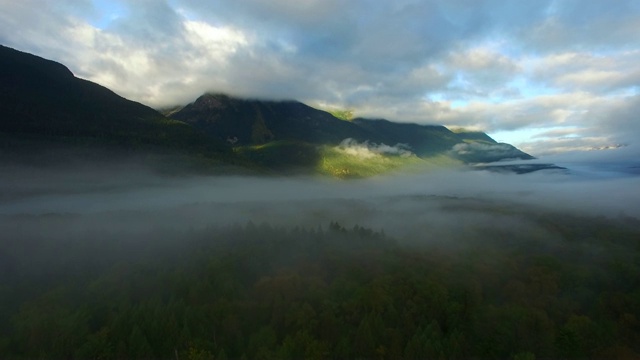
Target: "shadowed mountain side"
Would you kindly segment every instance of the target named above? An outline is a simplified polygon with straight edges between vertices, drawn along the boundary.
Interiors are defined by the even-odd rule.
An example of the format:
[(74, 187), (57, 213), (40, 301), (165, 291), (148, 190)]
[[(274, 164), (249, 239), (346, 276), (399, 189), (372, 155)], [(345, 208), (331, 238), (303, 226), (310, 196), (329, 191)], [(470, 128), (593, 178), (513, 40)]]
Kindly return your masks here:
[(191, 124), (218, 139), (238, 145), (257, 145), (276, 140), (281, 141), (299, 141), (316, 144), (337, 144), (349, 137), (364, 141), (372, 136), (365, 130), (351, 123), (336, 118), (328, 112), (315, 109), (296, 101), (265, 101), (236, 98), (221, 94), (206, 94), (199, 97), (195, 102), (172, 114), (171, 118)]
[[(214, 137), (237, 147), (252, 146), (250, 150), (244, 149), (241, 152), (262, 163), (272, 165), (276, 162), (286, 160), (290, 154), (285, 151), (278, 151), (285, 157), (271, 158), (272, 150), (280, 146), (260, 147), (273, 141), (280, 145), (284, 141), (290, 149), (296, 143), (300, 143), (295, 152), (309, 153), (309, 145), (334, 146), (346, 139), (351, 139), (363, 143), (393, 146), (402, 145), (419, 157), (426, 158), (446, 156), (466, 163), (489, 162), (507, 159), (531, 159), (532, 157), (510, 145), (497, 143), (486, 134), (479, 132), (453, 132), (441, 125), (422, 125), (407, 123), (397, 123), (382, 119), (378, 120), (357, 118), (350, 121), (344, 121), (327, 112), (313, 108), (299, 102), (291, 101), (269, 101), (234, 98), (223, 94), (204, 94), (194, 102), (177, 111), (170, 112), (172, 118), (191, 124)], [(257, 154), (264, 150), (266, 154)], [(295, 165), (302, 165), (298, 160)]]
[(396, 123), (382, 119), (377, 120), (358, 118), (351, 121), (355, 124), (375, 134), (378, 139), (377, 141), (387, 144), (395, 144), (400, 143), (408, 145), (414, 153), (420, 156), (427, 156), (434, 155), (449, 151), (452, 147), (460, 142), (460, 139), (452, 132), (443, 126), (422, 125), (407, 123)]
[(252, 162), (281, 173), (295, 174), (296, 173), (316, 173), (318, 169), (318, 165), (322, 160), (322, 152), (319, 146), (305, 142), (295, 141), (273, 141), (268, 143), (259, 145), (237, 147), (233, 150), (238, 154)]
[(122, 150), (137, 152), (141, 150), (158, 151), (185, 152), (191, 155), (196, 154), (215, 161), (235, 162), (231, 149), (225, 144), (214, 140), (187, 124), (166, 118), (153, 109), (121, 97), (104, 87), (86, 80), (76, 78), (64, 65), (0, 45), (0, 136), (12, 140), (11, 144), (4, 142), (3, 150), (21, 151), (17, 148), (22, 144), (32, 150), (35, 146), (68, 145), (79, 148), (100, 146), (113, 147)]
[(444, 126), (436, 125), (421, 125), (409, 123), (397, 123), (382, 119), (376, 120), (358, 118), (351, 121), (377, 136), (379, 142), (390, 144), (406, 144), (416, 154), (421, 157), (426, 157), (446, 154), (468, 163), (491, 162), (507, 159), (519, 159), (526, 160), (533, 159), (533, 157), (508, 144), (498, 143), (486, 134), (482, 132), (453, 132)]

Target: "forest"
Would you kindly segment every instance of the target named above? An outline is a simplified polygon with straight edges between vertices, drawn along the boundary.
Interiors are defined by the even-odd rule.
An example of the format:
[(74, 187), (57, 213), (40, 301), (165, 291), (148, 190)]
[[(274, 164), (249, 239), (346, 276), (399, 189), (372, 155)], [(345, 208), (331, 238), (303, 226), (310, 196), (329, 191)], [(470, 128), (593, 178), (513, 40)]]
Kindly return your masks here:
[[(640, 353), (640, 222), (636, 218), (592, 216), (491, 206), (466, 199), (438, 198), (439, 202), (455, 214), (477, 210), (501, 220), (508, 212), (511, 224), (498, 225), (482, 221), (461, 223), (448, 235), (439, 229), (385, 233), (385, 229), (331, 221), (311, 227), (250, 222), (192, 227), (154, 221), (153, 226), (124, 230), (106, 222), (88, 227), (72, 226), (80, 214), (4, 215), (0, 224), (4, 236), (0, 236), (0, 356), (4, 359), (66, 358), (71, 359), (214, 359), (435, 358), (439, 359), (498, 358), (522, 359), (555, 358), (636, 358)], [(514, 217), (530, 225), (514, 226)], [(134, 210), (121, 217), (140, 216)]]

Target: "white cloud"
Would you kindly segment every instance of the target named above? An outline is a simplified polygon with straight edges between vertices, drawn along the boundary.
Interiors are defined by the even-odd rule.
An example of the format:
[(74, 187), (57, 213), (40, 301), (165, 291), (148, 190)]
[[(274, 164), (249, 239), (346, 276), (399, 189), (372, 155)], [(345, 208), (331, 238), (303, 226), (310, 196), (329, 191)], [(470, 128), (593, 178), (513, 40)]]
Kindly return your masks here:
[(512, 156), (514, 152), (512, 147), (507, 144), (488, 144), (475, 142), (473, 143), (460, 143), (453, 146), (451, 150), (454, 153), (458, 155), (469, 155), (481, 153), (482, 154), (490, 157), (503, 158), (507, 157)]
[(587, 91), (603, 93), (629, 88), (636, 87), (640, 84), (640, 49), (630, 50), (613, 51), (603, 54), (592, 52), (568, 52), (558, 53), (531, 60), (533, 69), (531, 77), (538, 81), (545, 82), (553, 86), (570, 91)]
[(593, 136), (595, 137), (555, 137), (534, 141), (519, 144), (522, 151), (534, 153), (538, 156), (546, 156), (565, 152), (576, 151), (590, 151), (617, 147), (622, 146), (610, 138), (605, 136), (601, 137)]
[(414, 155), (406, 144), (398, 144), (391, 146), (381, 143), (382, 144), (371, 143), (367, 141), (360, 143), (354, 139), (350, 138), (346, 138), (335, 148), (339, 151), (343, 152), (344, 154), (364, 159), (370, 159), (384, 155), (391, 155), (403, 157), (409, 157)]

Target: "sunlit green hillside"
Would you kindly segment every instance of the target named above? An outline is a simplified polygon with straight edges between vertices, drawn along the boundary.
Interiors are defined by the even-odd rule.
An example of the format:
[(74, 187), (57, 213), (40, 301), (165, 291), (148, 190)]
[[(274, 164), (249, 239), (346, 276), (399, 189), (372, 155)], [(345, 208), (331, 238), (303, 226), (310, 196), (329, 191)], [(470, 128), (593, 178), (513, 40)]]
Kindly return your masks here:
[(351, 110), (342, 110), (338, 109), (340, 110), (327, 110), (330, 114), (339, 119), (347, 121), (351, 121), (354, 117), (354, 112)]
[(276, 141), (265, 144), (249, 146), (234, 147), (235, 152), (249, 161), (265, 168), (280, 170), (287, 169), (291, 171), (325, 175), (340, 178), (358, 178), (369, 177), (397, 171), (406, 171), (425, 170), (463, 165), (461, 161), (444, 154), (421, 158), (408, 151), (401, 154), (391, 154), (379, 152), (374, 148), (369, 148), (363, 145), (358, 145), (349, 147), (343, 146), (316, 145), (303, 142), (289, 141)]
[(413, 154), (404, 156), (382, 154), (370, 152), (365, 155), (346, 151), (338, 147), (323, 146), (320, 150), (321, 156), (321, 161), (316, 168), (319, 173), (340, 178), (352, 178), (369, 177), (383, 174), (395, 171), (403, 171), (422, 170), (461, 165), (460, 161), (444, 155), (440, 155), (428, 158), (420, 158)]
[(340, 178), (367, 177), (381, 174), (411, 166), (419, 166), (424, 162), (414, 155), (404, 157), (400, 156), (392, 156), (372, 153), (366, 156), (348, 153), (338, 148), (325, 146), (321, 150), (321, 161), (317, 167), (319, 173), (325, 174)]

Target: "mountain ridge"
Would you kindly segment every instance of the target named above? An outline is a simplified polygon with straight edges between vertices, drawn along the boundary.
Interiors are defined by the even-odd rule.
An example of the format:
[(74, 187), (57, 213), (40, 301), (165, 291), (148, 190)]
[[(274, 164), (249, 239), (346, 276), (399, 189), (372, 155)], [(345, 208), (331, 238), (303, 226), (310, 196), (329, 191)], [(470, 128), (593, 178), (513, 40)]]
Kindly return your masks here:
[(390, 145), (405, 144), (419, 157), (427, 157), (446, 153), (466, 163), (491, 162), (507, 159), (519, 159), (526, 160), (534, 158), (508, 144), (499, 143), (483, 132), (454, 132), (442, 125), (424, 125), (412, 123), (399, 123), (384, 119), (353, 118), (348, 121), (340, 119), (328, 112), (317, 109), (297, 101), (288, 100), (282, 101), (256, 100), (232, 97), (228, 95), (217, 93), (206, 93), (181, 109), (170, 114), (171, 118), (187, 123), (222, 141), (226, 141), (235, 146), (253, 146), (265, 144), (274, 141), (290, 141), (297, 140), (316, 145), (337, 145), (346, 139), (353, 139), (359, 142), (367, 142)]
[(196, 159), (203, 167), (224, 164), (277, 173), (289, 173), (293, 169), (315, 173), (351, 176), (369, 176), (397, 169), (409, 164), (462, 163), (490, 162), (510, 158), (528, 159), (533, 158), (510, 145), (496, 142), (485, 133), (455, 133), (441, 125), (424, 125), (392, 122), (388, 120), (355, 118), (346, 121), (324, 111), (294, 100), (271, 101), (238, 98), (218, 93), (205, 93), (187, 106), (165, 109), (166, 116), (146, 105), (129, 100), (98, 84), (75, 77), (67, 67), (59, 63), (0, 45), (0, 140), (0, 155), (11, 157), (23, 151), (39, 150), (41, 155), (55, 145), (71, 146), (74, 153), (81, 154), (96, 147), (106, 147), (108, 152), (114, 149), (136, 154), (142, 151), (180, 154), (188, 162)]
[(0, 148), (7, 158), (20, 157), (25, 153), (33, 153), (38, 157), (60, 147), (65, 148), (65, 156), (83, 157), (83, 153), (90, 153), (97, 149), (101, 151), (126, 154), (157, 153), (181, 154), (193, 159), (199, 157), (210, 163), (237, 163), (229, 146), (209, 137), (200, 131), (187, 124), (169, 119), (147, 106), (124, 98), (105, 87), (87, 80), (75, 77), (67, 67), (56, 62), (0, 45), (0, 136), (2, 140)]

